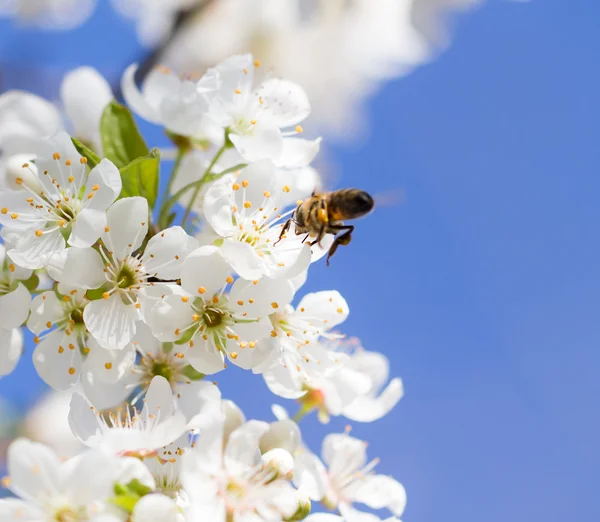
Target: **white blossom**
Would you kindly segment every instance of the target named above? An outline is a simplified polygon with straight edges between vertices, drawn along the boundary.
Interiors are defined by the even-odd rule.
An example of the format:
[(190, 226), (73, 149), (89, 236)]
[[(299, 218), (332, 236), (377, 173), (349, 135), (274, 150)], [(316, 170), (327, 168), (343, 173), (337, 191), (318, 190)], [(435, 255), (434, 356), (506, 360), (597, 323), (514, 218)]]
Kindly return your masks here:
[(0, 4), (0, 17), (14, 17), (22, 22), (46, 29), (57, 30), (71, 29), (85, 22), (94, 11), (96, 4), (96, 0), (6, 0)]
[(353, 503), (362, 503), (373, 509), (387, 508), (396, 516), (401, 516), (406, 503), (406, 495), (403, 486), (393, 478), (381, 475), (371, 473), (380, 460), (375, 459), (367, 463), (366, 443), (346, 434), (329, 434), (324, 439), (322, 449), (322, 461), (308, 450), (295, 457), (296, 473), (294, 479), (295, 484), (314, 500), (321, 500), (329, 509), (352, 507)]
[(34, 269), (43, 267), (49, 258), (64, 251), (67, 244), (78, 247), (89, 247), (99, 238), (106, 225), (106, 209), (115, 201), (121, 190), (121, 178), (118, 170), (114, 164), (105, 159), (88, 172), (86, 159), (79, 155), (67, 134), (61, 132), (48, 140), (36, 159), (36, 164), (24, 163), (22, 168), (32, 174), (34, 183), (29, 184), (25, 178), (16, 178), (19, 189), (0, 192), (0, 223), (8, 230), (20, 231), (20, 239), (8, 252), (13, 261), (22, 267)]
[(0, 377), (2, 377), (12, 373), (19, 361), (23, 350), (23, 335), (20, 328), (13, 328), (11, 329), (0, 329)]
[(0, 244), (0, 329), (9, 329), (20, 327), (26, 320), (29, 314), (29, 305), (31, 301), (31, 296), (29, 291), (21, 281), (27, 280), (32, 274), (32, 270), (20, 267), (14, 263), (10, 257), (6, 253), (6, 248), (4, 244)]

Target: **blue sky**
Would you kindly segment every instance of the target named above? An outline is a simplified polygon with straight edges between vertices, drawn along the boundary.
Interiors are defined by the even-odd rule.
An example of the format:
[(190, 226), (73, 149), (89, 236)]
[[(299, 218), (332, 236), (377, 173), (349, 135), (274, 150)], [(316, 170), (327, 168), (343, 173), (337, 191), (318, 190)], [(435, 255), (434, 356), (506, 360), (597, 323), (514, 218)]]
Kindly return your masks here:
[[(600, 465), (600, 378), (600, 304), (599, 245), (600, 137), (599, 4), (591, 0), (535, 0), (527, 4), (490, 0), (481, 9), (458, 19), (455, 42), (436, 62), (386, 86), (369, 104), (372, 133), (367, 141), (333, 147), (333, 157), (342, 171), (340, 186), (359, 186), (374, 193), (403, 189), (406, 198), (402, 206), (382, 207), (358, 225), (352, 244), (337, 254), (328, 270), (323, 264), (312, 269), (306, 290), (338, 288), (348, 300), (352, 312), (345, 331), (362, 339), (366, 348), (383, 352), (390, 358), (393, 374), (403, 377), (407, 395), (389, 416), (371, 425), (353, 424), (353, 433), (370, 441), (369, 455), (382, 457), (380, 472), (393, 473), (407, 487), (409, 499), (404, 521), (435, 522), (446, 519), (468, 522), (597, 521), (600, 516), (597, 488)], [(42, 64), (55, 70), (57, 76), (70, 67), (89, 63), (109, 74), (137, 57), (129, 26), (104, 11), (88, 27), (63, 35), (17, 32), (0, 23), (0, 52), (5, 86), (13, 87), (36, 81), (34, 72), (18, 78), (10, 71), (27, 71)], [(249, 416), (267, 418), (273, 399), (259, 377), (233, 369), (217, 376), (225, 394), (238, 401)], [(31, 374), (29, 351), (16, 374), (0, 382), (0, 394), (9, 394), (25, 405), (42, 386), (22, 377)], [(314, 419), (303, 420), (307, 442), (316, 450), (325, 431), (345, 427), (343, 418), (322, 429)], [(131, 46), (131, 56), (123, 56), (124, 45)], [(101, 30), (111, 23), (110, 39)], [(28, 87), (42, 92), (40, 84)]]

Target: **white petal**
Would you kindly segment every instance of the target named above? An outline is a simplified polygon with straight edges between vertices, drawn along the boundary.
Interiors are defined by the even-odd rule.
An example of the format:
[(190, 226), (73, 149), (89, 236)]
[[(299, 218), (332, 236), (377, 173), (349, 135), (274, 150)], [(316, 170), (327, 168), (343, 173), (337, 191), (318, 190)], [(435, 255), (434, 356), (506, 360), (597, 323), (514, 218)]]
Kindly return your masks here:
[(16, 289), (4, 295), (0, 295), (0, 329), (9, 329), (20, 326), (27, 318), (29, 314), (29, 307), (31, 300), (31, 294), (23, 284), (19, 283)]
[(60, 481), (59, 472), (60, 462), (58, 458), (47, 446), (21, 438), (16, 440), (9, 446), (7, 458), (8, 473), (11, 479), (11, 490), (25, 500), (41, 503), (48, 498), (57, 498)]
[(160, 412), (160, 419), (163, 421), (173, 414), (174, 408), (172, 390), (167, 380), (161, 376), (153, 377), (146, 393), (145, 400), (144, 411), (156, 415)]
[(119, 466), (119, 462), (117, 458), (100, 450), (92, 450), (82, 454), (80, 458), (76, 461), (76, 465), (69, 470), (61, 485), (69, 500), (71, 505), (89, 505), (100, 500), (106, 499), (114, 494), (114, 488), (115, 476)]
[(189, 427), (198, 430), (210, 429), (222, 421), (223, 414), (221, 403), (221, 395), (217, 386), (211, 382), (205, 381), (196, 381), (183, 384), (177, 386), (177, 404), (178, 408), (187, 418)]
[(10, 374), (15, 368), (21, 356), (23, 347), (23, 335), (20, 329), (16, 328), (9, 330), (0, 330), (0, 377)]
[(54, 291), (47, 291), (35, 297), (31, 303), (31, 314), (27, 323), (28, 328), (36, 335), (47, 329), (48, 329), (47, 322), (54, 323), (64, 316), (64, 310), (59, 299)]
[(344, 434), (328, 434), (323, 441), (322, 450), (323, 461), (327, 464), (331, 475), (337, 475), (341, 473), (348, 473), (363, 468), (366, 463), (366, 444), (362, 441)]
[(289, 205), (295, 205), (298, 200), (303, 200), (307, 198), (319, 187), (321, 180), (318, 172), (313, 167), (304, 167), (291, 169), (277, 168), (276, 173), (279, 187), (287, 186), (290, 192), (282, 192), (279, 199), (283, 208)]
[(347, 317), (349, 313), (349, 309), (346, 300), (336, 291), (322, 291), (305, 295), (298, 304), (296, 313), (303, 319), (310, 320), (314, 326), (319, 328), (323, 331), (327, 331), (343, 322)]
[(136, 326), (136, 332), (132, 344), (135, 348), (145, 354), (150, 354), (155, 356), (163, 353), (162, 343), (153, 335), (150, 326), (143, 322), (139, 322)]
[(231, 239), (225, 239), (221, 247), (221, 251), (223, 256), (227, 261), (233, 271), (237, 273), (242, 278), (248, 280), (254, 280), (259, 279), (268, 272), (264, 261), (250, 244)]
[(107, 219), (105, 211), (96, 210), (89, 208), (85, 208), (80, 211), (77, 217), (70, 236), (68, 240), (69, 245), (81, 249), (90, 247), (99, 239), (107, 224)]
[(85, 360), (85, 370), (94, 374), (98, 380), (108, 383), (115, 383), (121, 380), (131, 369), (135, 361), (136, 356), (136, 352), (133, 345), (129, 344), (123, 349), (107, 349), (102, 347), (92, 339), (88, 343), (88, 347), (90, 351)]
[(397, 481), (391, 477), (380, 475), (366, 477), (362, 482), (362, 486), (356, 492), (353, 499), (354, 501), (363, 503), (374, 509), (388, 508), (395, 516), (400, 516), (404, 510), (406, 503), (406, 493), (404, 487)]
[(52, 271), (51, 275), (58, 281), (62, 283), (76, 288), (87, 289), (94, 289), (99, 287), (105, 282), (104, 263), (99, 253), (94, 248), (67, 248), (65, 254), (51, 258), (49, 263)]
[(83, 316), (86, 326), (90, 332), (99, 343), (101, 345), (107, 348), (120, 349), (124, 348), (132, 339), (135, 333), (135, 323), (137, 319), (137, 315), (135, 307), (131, 305), (125, 305), (118, 294), (113, 294), (107, 299), (99, 299), (88, 304), (84, 310)]
[[(197, 295), (205, 293), (208, 297), (221, 290), (226, 283), (226, 280), (230, 273), (230, 269), (218, 248), (211, 246), (202, 246), (197, 249), (188, 256), (183, 265), (181, 276), (182, 287), (192, 295)], [(203, 293), (200, 289), (204, 289)]]
[(91, 410), (90, 405), (80, 393), (74, 393), (71, 399), (69, 414), (69, 425), (74, 435), (84, 444), (88, 446), (96, 446), (100, 440), (101, 432), (99, 422), (94, 412)]
[(142, 197), (132, 197), (119, 200), (110, 207), (107, 213), (109, 232), (102, 235), (108, 248), (114, 252), (114, 256), (119, 259), (123, 259), (137, 249), (142, 243), (148, 229), (148, 222), (149, 214), (148, 203), (146, 199)]
[(96, 70), (90, 67), (80, 67), (65, 75), (61, 87), (61, 96), (65, 111), (73, 124), (75, 136), (86, 142), (97, 144), (99, 134), (100, 120), (104, 109), (113, 97), (109, 84)]
[(311, 500), (318, 501), (322, 499), (325, 495), (329, 482), (327, 471), (325, 467), (318, 457), (307, 450), (301, 452), (296, 456), (294, 477), (293, 482), (302, 494), (308, 495)]
[(344, 518), (339, 515), (335, 515), (330, 513), (315, 513), (309, 515), (305, 520), (305, 522), (344, 522)]
[[(382, 522), (380, 518), (374, 514), (370, 513), (363, 512), (355, 509), (345, 502), (339, 502), (338, 508), (345, 522)], [(392, 522), (392, 520), (385, 519), (387, 520), (384, 522)]]
[(270, 159), (263, 159), (254, 161), (241, 171), (238, 180), (245, 181), (247, 186), (235, 191), (235, 203), (238, 209), (242, 209), (245, 202), (250, 202), (252, 211), (255, 211), (261, 207), (267, 207), (269, 203), (265, 197), (265, 191), (274, 194), (276, 189), (277, 179), (275, 173), (275, 167), (273, 163)]
[(81, 372), (82, 357), (75, 340), (65, 334), (63, 331), (55, 330), (46, 336), (36, 347), (33, 353), (33, 362), (37, 372), (44, 382), (56, 390), (61, 391), (65, 391), (73, 387), (79, 379)]
[(272, 78), (262, 83), (257, 90), (257, 94), (263, 98), (263, 104), (268, 122), (279, 127), (288, 127), (296, 125), (308, 117), (310, 113), (310, 104), (307, 94), (301, 86), (293, 82), (276, 78)]
[(306, 167), (311, 163), (318, 153), (320, 149), (321, 137), (314, 140), (309, 140), (301, 138), (284, 138), (281, 156), (276, 161), (278, 167), (282, 167), (288, 169), (297, 169)]
[(379, 396), (374, 398), (366, 396), (359, 397), (353, 401), (343, 409), (343, 415), (352, 420), (360, 422), (372, 422), (381, 418), (387, 414), (399, 401), (402, 397), (404, 392), (401, 379), (397, 378), (392, 380), (389, 384)]
[(24, 522), (41, 522), (45, 520), (45, 515), (39, 508), (32, 504), (29, 504), (21, 500), (12, 498), (7, 498), (3, 499), (0, 499), (0, 520)]
[(192, 366), (198, 371), (207, 375), (211, 375), (220, 372), (225, 368), (223, 355), (210, 340), (205, 342), (201, 339), (197, 338), (193, 348), (190, 348), (187, 353), (187, 358)]
[(104, 382), (97, 378), (94, 373), (83, 371), (81, 378), (81, 384), (85, 396), (96, 409), (100, 410), (112, 408), (122, 405), (130, 395), (133, 387), (139, 384), (139, 380), (133, 372), (127, 373), (121, 381), (112, 384)]
[(160, 123), (160, 116), (156, 106), (151, 105), (144, 95), (139, 91), (135, 82), (135, 74), (138, 68), (138, 64), (132, 64), (124, 72), (121, 82), (121, 87), (123, 94), (128, 106), (136, 113), (144, 119), (156, 124)]
[[(231, 307), (240, 315), (245, 312), (251, 317), (255, 317), (266, 316), (278, 310), (281, 311), (290, 303), (294, 295), (294, 287), (289, 281), (275, 280), (267, 278), (263, 278), (257, 283), (240, 279), (236, 280), (231, 289), (229, 298)], [(242, 302), (241, 306), (238, 302)]]
[(230, 134), (229, 138), (237, 150), (244, 159), (248, 161), (254, 161), (262, 159), (267, 159), (276, 160), (281, 157), (283, 146), (283, 139), (280, 130), (275, 126), (256, 124), (251, 135), (242, 135)]
[(146, 314), (147, 320), (154, 336), (164, 342), (176, 341), (179, 337), (175, 330), (186, 328), (192, 321), (192, 315), (195, 313), (191, 307), (191, 301), (187, 302), (183, 300), (181, 296), (175, 295), (167, 295), (153, 306), (151, 311)]
[(285, 368), (281, 363), (275, 367), (263, 373), (263, 376), (267, 385), (271, 392), (278, 396), (289, 399), (295, 399), (301, 397), (307, 393), (303, 388), (303, 380), (295, 369), (291, 368)]
[(355, 352), (346, 364), (346, 366), (362, 373), (369, 377), (372, 383), (372, 395), (374, 396), (388, 380), (389, 370), (389, 362), (386, 356), (381, 353), (360, 349)]
[(156, 274), (160, 279), (172, 280), (180, 278), (183, 263), (188, 256), (198, 245), (196, 240), (190, 236), (180, 226), (175, 226), (167, 229), (152, 237), (148, 243), (144, 252), (143, 260), (143, 264), (146, 271), (151, 274)]
[(161, 494), (151, 494), (143, 497), (136, 505), (131, 517), (131, 522), (181, 522), (181, 517), (180, 512), (178, 507), (174, 500)]
[[(85, 199), (86, 208), (104, 211), (118, 198), (122, 188), (122, 182), (120, 173), (117, 167), (108, 159), (104, 159), (92, 169), (86, 183), (86, 190), (95, 194), (91, 199)], [(92, 187), (99, 187), (93, 191)]]
[[(29, 136), (43, 138), (52, 135), (63, 128), (62, 120), (59, 111), (52, 103), (36, 95), (20, 91), (8, 91), (0, 95), (0, 141), (4, 144), (6, 139), (13, 136)], [(31, 152), (26, 150), (18, 150), (14, 151), (4, 150), (3, 152), (8, 155), (20, 152)]]
[(233, 212), (232, 208), (234, 200), (232, 186), (232, 177), (226, 177), (227, 183), (219, 182), (212, 184), (205, 194), (203, 206), (204, 216), (216, 233), (223, 237), (230, 237), (235, 231), (232, 219)]
[(23, 236), (16, 246), (8, 252), (14, 262), (24, 268), (37, 269), (43, 267), (46, 261), (54, 254), (61, 251), (65, 248), (65, 241), (58, 229), (49, 233), (45, 233), (41, 236), (37, 237), (34, 230), (24, 231)]

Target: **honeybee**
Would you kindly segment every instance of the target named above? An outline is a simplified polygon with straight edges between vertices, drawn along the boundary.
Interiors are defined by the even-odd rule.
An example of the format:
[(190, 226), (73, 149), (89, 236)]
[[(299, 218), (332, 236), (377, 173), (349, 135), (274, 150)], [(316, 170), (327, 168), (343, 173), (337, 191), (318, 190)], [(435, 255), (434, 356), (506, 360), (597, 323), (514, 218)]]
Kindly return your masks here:
[(306, 234), (304, 241), (310, 236), (316, 237), (309, 245), (319, 244), (326, 234), (332, 234), (336, 236), (328, 252), (326, 262), (329, 267), (329, 259), (333, 256), (340, 245), (344, 246), (349, 244), (354, 227), (353, 225), (345, 225), (343, 221), (362, 217), (371, 211), (374, 206), (374, 200), (367, 192), (357, 189), (344, 189), (320, 194), (315, 193), (305, 200), (300, 202), (291, 217), (284, 225), (278, 240), (275, 244), (283, 238), (293, 222), (295, 226), (295, 235)]

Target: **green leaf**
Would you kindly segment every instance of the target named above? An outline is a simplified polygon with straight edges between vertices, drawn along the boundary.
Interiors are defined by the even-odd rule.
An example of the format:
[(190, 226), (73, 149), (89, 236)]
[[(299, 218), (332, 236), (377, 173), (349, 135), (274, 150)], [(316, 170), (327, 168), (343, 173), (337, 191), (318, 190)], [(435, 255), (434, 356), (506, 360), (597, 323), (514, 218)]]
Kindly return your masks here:
[(140, 498), (142, 498), (137, 495), (133, 494), (123, 494), (109, 500), (114, 505), (120, 508), (130, 514), (134, 512), (133, 511)]
[(23, 285), (31, 292), (36, 290), (39, 284), (39, 277), (34, 272), (29, 279), (22, 281)]
[(184, 376), (193, 381), (202, 380), (205, 376), (205, 375), (195, 370), (191, 365), (187, 365), (187, 366), (183, 368), (182, 372)]
[(157, 197), (159, 184), (160, 151), (154, 147), (150, 153), (143, 157), (135, 159), (125, 166), (120, 169), (122, 181), (122, 190), (120, 196), (122, 198), (126, 197), (139, 196), (145, 197), (151, 209), (154, 205)]
[(90, 168), (94, 168), (102, 159), (91, 149), (77, 139), (72, 137), (71, 139), (78, 153), (87, 159), (87, 163)]
[(105, 109), (102, 115), (100, 125), (100, 129), (102, 145), (105, 157), (109, 159), (119, 168), (124, 167), (129, 164), (135, 159), (149, 154), (149, 150), (138, 129), (132, 114), (130, 110), (114, 101), (112, 101)]

